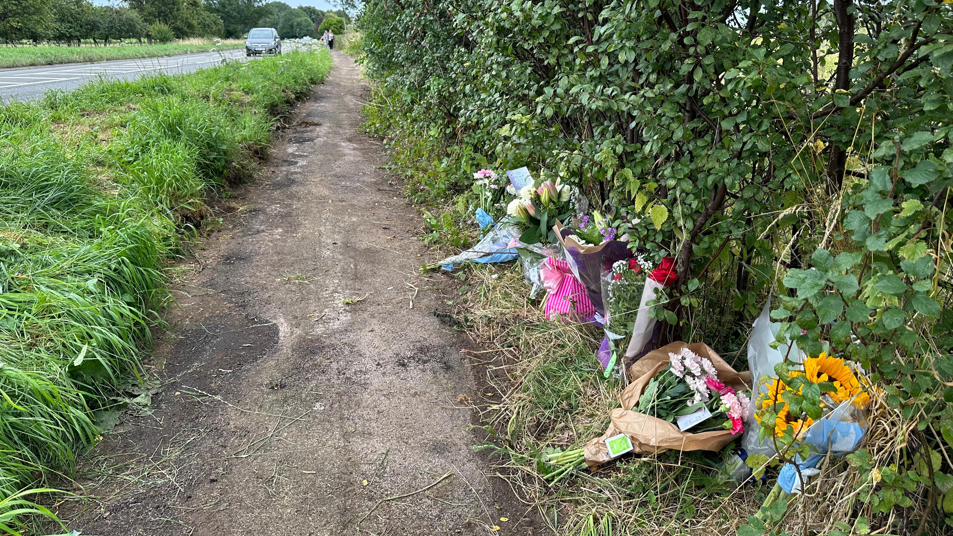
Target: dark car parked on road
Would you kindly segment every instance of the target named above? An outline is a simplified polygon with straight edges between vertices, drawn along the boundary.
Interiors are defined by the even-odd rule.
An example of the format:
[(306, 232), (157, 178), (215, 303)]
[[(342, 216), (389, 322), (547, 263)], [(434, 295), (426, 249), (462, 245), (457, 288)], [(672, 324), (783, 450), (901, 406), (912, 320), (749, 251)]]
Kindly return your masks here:
[(267, 53), (276, 54), (281, 54), (281, 41), (277, 31), (273, 28), (254, 28), (249, 31), (246, 42), (246, 56), (258, 55)]

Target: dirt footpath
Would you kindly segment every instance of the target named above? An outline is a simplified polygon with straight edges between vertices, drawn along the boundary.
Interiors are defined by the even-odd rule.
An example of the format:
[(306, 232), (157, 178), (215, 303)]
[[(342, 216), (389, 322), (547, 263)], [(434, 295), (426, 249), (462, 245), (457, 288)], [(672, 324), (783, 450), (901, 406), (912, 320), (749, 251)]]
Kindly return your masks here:
[(331, 76), (295, 114), (296, 125), (281, 135), (259, 180), (235, 193), (220, 229), (197, 253), (198, 262), (182, 267), (182, 282), (173, 290), (179, 305), (169, 314), (170, 329), (162, 335), (153, 364), (162, 383), (143, 412), (128, 413), (83, 464), (77, 490), (95, 498), (80, 511), (76, 505), (64, 505), (69, 529), (102, 536), (231, 535), (311, 536), (362, 533), (403, 535), (539, 533), (523, 517), (527, 510), (472, 447), (483, 439), (469, 429), (473, 411), (458, 402), (459, 395), (482, 399), (460, 352), (469, 342), (440, 319), (448, 298), (440, 289), (441, 276), (420, 277), (419, 266), (430, 259), (416, 236), (421, 220), (380, 168), (388, 159), (382, 145), (359, 132), (365, 90), (352, 59), (336, 51)]

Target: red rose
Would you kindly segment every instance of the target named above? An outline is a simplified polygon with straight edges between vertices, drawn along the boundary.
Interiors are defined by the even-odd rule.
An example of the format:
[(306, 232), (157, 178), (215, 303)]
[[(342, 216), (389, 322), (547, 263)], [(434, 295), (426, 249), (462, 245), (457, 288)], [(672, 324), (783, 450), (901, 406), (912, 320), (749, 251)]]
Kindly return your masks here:
[(674, 270), (675, 266), (675, 262), (674, 258), (668, 257), (664, 257), (659, 267), (652, 271), (649, 277), (653, 280), (661, 284), (666, 287), (670, 287), (677, 279), (677, 275)]
[(613, 275), (613, 280), (616, 281), (620, 281), (622, 278), (622, 274), (618, 273), (614, 274)]
[(628, 267), (636, 273), (634, 274), (638, 274), (641, 269), (641, 267), (635, 258), (630, 258), (628, 261)]

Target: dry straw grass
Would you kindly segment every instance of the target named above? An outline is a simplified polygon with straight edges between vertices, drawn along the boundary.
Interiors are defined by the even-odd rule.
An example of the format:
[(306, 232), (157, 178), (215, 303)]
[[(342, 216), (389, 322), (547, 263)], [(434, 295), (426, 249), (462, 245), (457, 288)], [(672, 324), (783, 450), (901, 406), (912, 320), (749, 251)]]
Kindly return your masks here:
[[(756, 513), (770, 490), (770, 485), (750, 484), (740, 487), (720, 472), (720, 455), (670, 452), (654, 456), (627, 456), (594, 472), (584, 470), (552, 487), (539, 475), (536, 458), (545, 448), (578, 448), (604, 431), (610, 410), (618, 406), (616, 395), (623, 389), (619, 379), (604, 380), (594, 354), (603, 333), (591, 326), (552, 322), (543, 319), (539, 302), (531, 299), (518, 267), (477, 267), (470, 274), (473, 289), (464, 310), (470, 335), (491, 350), (470, 357), (485, 367), (488, 381), (503, 395), (500, 403), (482, 408), (481, 418), (495, 441), (487, 447), (500, 454), (499, 470), (527, 505), (537, 508), (554, 533), (587, 535), (734, 534), (747, 517)], [(819, 466), (823, 473), (810, 481), (805, 495), (792, 499), (782, 528), (790, 533), (826, 534), (835, 528), (835, 523), (870, 515), (867, 504), (872, 489), (869, 475), (852, 470), (844, 458), (828, 458)], [(880, 394), (874, 392), (870, 427), (865, 445), (880, 468), (896, 462), (911, 429), (897, 412), (887, 410)], [(776, 474), (769, 471), (767, 482), (773, 485)]]

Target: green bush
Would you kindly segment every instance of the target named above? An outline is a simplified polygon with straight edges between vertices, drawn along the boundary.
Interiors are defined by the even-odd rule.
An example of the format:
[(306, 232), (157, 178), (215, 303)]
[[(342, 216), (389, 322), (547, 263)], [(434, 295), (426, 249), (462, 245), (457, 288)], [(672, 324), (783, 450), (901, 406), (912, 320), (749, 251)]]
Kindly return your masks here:
[[(844, 497), (854, 492), (861, 505), (835, 513), (812, 507), (802, 508), (831, 531), (856, 522), (880, 531), (949, 529), (953, 519), (934, 508), (951, 483), (953, 396), (953, 317), (944, 308), (952, 298), (948, 200), (953, 173), (953, 128), (949, 120), (953, 98), (953, 14), (945, 5), (917, 0), (856, 3), (850, 1), (781, 3), (663, 0), (460, 2), (445, 0), (412, 7), (396, 0), (366, 1), (360, 22), (366, 74), (378, 84), (375, 103), (367, 109), (372, 128), (394, 140), (399, 161), (414, 163), (418, 195), (431, 194), (439, 204), (468, 190), (473, 169), (483, 159), (499, 171), (524, 166), (548, 171), (582, 188), (598, 210), (616, 210), (634, 244), (644, 247), (656, 263), (665, 255), (677, 258), (678, 282), (654, 312), (663, 321), (661, 340), (703, 340), (724, 355), (743, 350), (749, 327), (769, 294), (779, 295), (772, 316), (783, 323), (781, 338), (794, 340), (812, 355), (831, 348), (862, 365), (885, 396), (868, 433), (883, 438), (887, 422), (923, 432), (901, 445), (874, 443), (854, 460)], [(793, 407), (816, 416), (821, 393), (808, 390)], [(920, 470), (914, 460), (930, 451), (945, 454), (932, 472)], [(784, 531), (774, 513), (767, 526), (751, 524), (748, 534)], [(894, 471), (888, 484), (870, 484), (886, 465)]]
[(148, 27), (147, 31), (147, 35), (152, 42), (160, 43), (169, 43), (175, 39), (174, 32), (169, 27), (164, 24), (159, 22), (155, 22)]

